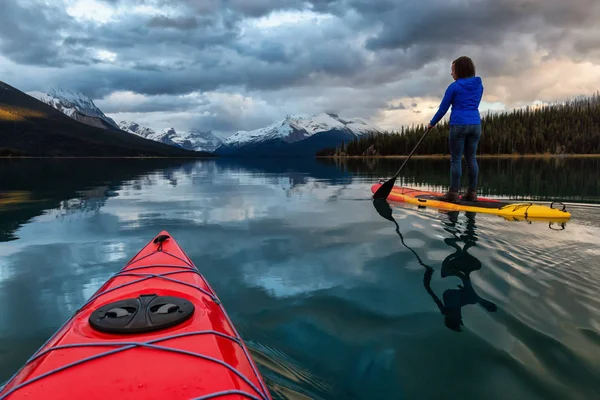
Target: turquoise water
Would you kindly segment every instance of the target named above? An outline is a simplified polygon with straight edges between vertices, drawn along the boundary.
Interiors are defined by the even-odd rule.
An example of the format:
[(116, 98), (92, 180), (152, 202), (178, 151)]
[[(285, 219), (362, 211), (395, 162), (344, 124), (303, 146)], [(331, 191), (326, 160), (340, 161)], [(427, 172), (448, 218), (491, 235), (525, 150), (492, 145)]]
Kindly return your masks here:
[[(257, 361), (275, 399), (587, 399), (600, 397), (600, 159), (502, 160), (480, 160), (482, 192), (490, 197), (564, 201), (574, 216), (566, 225), (509, 221), (493, 215), (442, 212), (391, 203), (375, 207), (370, 198), (370, 185), (394, 174), (401, 160), (344, 162), (301, 160), (240, 161), (106, 160), (0, 160), (0, 381), (6, 380), (97, 289), (159, 231), (167, 229), (210, 281)], [(448, 161), (411, 159), (399, 183), (444, 191), (448, 178)]]

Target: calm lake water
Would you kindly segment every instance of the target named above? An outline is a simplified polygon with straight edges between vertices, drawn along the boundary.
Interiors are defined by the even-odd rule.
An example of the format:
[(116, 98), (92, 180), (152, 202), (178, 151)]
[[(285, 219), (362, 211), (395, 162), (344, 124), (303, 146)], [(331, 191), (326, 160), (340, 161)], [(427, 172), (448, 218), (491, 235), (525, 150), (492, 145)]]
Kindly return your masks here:
[[(600, 158), (573, 159), (481, 159), (481, 194), (492, 197), (565, 202), (574, 216), (566, 225), (509, 221), (493, 215), (450, 214), (398, 204), (375, 208), (371, 200), (370, 185), (393, 175), (402, 161), (262, 160), (0, 160), (0, 383), (6, 380), (95, 291), (160, 230), (168, 230), (209, 280), (247, 343), (275, 399), (600, 399)], [(444, 191), (448, 182), (448, 161), (412, 159), (397, 183)]]

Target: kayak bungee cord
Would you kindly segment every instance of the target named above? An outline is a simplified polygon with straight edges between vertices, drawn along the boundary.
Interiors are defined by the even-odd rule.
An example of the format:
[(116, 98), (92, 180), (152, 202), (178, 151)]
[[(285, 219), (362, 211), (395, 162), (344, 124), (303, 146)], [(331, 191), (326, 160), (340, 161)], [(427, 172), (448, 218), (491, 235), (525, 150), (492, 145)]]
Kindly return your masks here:
[(530, 202), (528, 203), (515, 203), (504, 206), (499, 209), (505, 209), (513, 207), (512, 210), (513, 212), (518, 210), (524, 207), (526, 207), (525, 211), (524, 212), (524, 217), (528, 219), (528, 212), (529, 208), (534, 204)]
[[(197, 271), (191, 268), (173, 265), (170, 266), (161, 264), (156, 265), (150, 265), (137, 267), (127, 270), (127, 272), (120, 272), (112, 276), (111, 279), (121, 276), (138, 276), (143, 278), (120, 285), (95, 295), (78, 310), (79, 311), (83, 310), (88, 304), (101, 296), (121, 288), (137, 283), (154, 278), (161, 278), (176, 283), (188, 286), (199, 290), (204, 294), (210, 297), (215, 303), (220, 304), (220, 301), (213, 295), (206, 290), (189, 283), (180, 281), (166, 276), (187, 272), (199, 274)], [(151, 268), (155, 268), (158, 267), (163, 267), (178, 268), (181, 270), (157, 274), (131, 273), (128, 271)]]
[[(164, 250), (162, 245), (170, 236), (161, 234), (153, 242), (159, 244), (157, 249), (137, 258), (146, 247), (139, 252), (118, 272), (107, 280), (107, 284), (119, 277), (135, 277), (139, 278), (102, 291), (94, 295), (67, 320), (59, 330), (60, 331), (98, 298), (118, 289), (152, 279), (157, 278), (196, 289), (217, 305), (234, 336), (211, 329), (173, 334), (145, 341), (116, 341), (77, 343), (71, 343), (46, 347), (55, 336), (48, 339), (44, 345), (29, 358), (17, 373), (0, 388), (1, 392), (24, 369), (45, 356), (58, 350), (84, 348), (119, 347), (114, 349), (89, 356), (52, 369), (32, 378), (26, 379), (0, 395), (0, 400), (6, 399), (20, 389), (35, 382), (70, 368), (98, 359), (137, 348), (144, 348), (158, 350), (195, 357), (214, 362), (226, 368), (238, 377), (257, 393), (257, 395), (237, 389), (221, 390), (192, 399), (204, 400), (231, 395), (236, 395), (255, 400), (269, 400), (268, 391), (243, 343), (242, 339), (225, 311), (221, 302), (212, 291), (211, 287), (196, 267), (190, 261)], [(237, 344), (242, 351), (256, 379), (260, 384), (260, 389), (241, 372), (225, 361), (193, 351), (163, 346), (157, 343), (174, 339), (204, 335), (213, 335)], [(120, 307), (115, 304), (107, 311), (103, 310), (111, 305), (97, 308), (89, 318), (90, 326), (104, 332), (119, 332), (116, 328), (93, 321), (92, 317), (100, 315), (104, 316), (121, 317), (134, 313), (125, 306)], [(179, 265), (164, 263), (137, 266), (127, 269), (134, 264), (159, 252), (182, 262), (186, 265)], [(169, 276), (182, 273), (193, 273), (199, 276), (210, 292), (196, 284), (181, 281)], [(130, 327), (132, 332), (150, 332), (173, 324), (171, 321), (162, 325), (141, 327)], [(157, 314), (168, 314), (179, 305), (167, 303), (154, 310)], [(138, 271), (150, 268), (167, 268), (175, 270), (159, 273), (146, 273)], [(147, 295), (140, 294), (144, 299), (157, 298), (157, 294)], [(180, 319), (190, 318), (191, 313), (186, 316), (184, 310), (178, 312), (184, 314)], [(175, 298), (163, 296), (165, 300)], [(135, 325), (133, 318), (129, 324)], [(181, 308), (185, 308), (184, 302)]]
[[(21, 388), (36, 381), (75, 366), (106, 356), (118, 353), (138, 347), (148, 348), (173, 352), (197, 357), (215, 362), (227, 368), (243, 380), (257, 392), (261, 394), (260, 400), (266, 400), (267, 398), (259, 389), (242, 374), (233, 367), (222, 361), (209, 356), (189, 351), (154, 345), (154, 343), (177, 338), (196, 335), (209, 334), (214, 334), (231, 340), (239, 344), (240, 339), (215, 331), (199, 331), (197, 332), (189, 332), (181, 334), (167, 336), (146, 342), (121, 342), (99, 343), (71, 344), (52, 347), (35, 356), (25, 364), (25, 366), (39, 358), (53, 351), (69, 348), (94, 347), (105, 347), (122, 346), (120, 348), (94, 355), (60, 367), (26, 381), (16, 386), (5, 394), (0, 396), (0, 400), (4, 399), (11, 394)], [(260, 399), (252, 395), (244, 392), (242, 394), (249, 398), (256, 399)], [(213, 398), (211, 397), (199, 397), (198, 399)], [(227, 393), (222, 391), (220, 395), (227, 395)]]
[(211, 399), (222, 396), (233, 395), (237, 394), (238, 395), (242, 395), (249, 398), (253, 400), (262, 400), (259, 398), (242, 391), (238, 390), (227, 390), (229, 391), (224, 391), (207, 395), (190, 399), (193, 400), (206, 400)]

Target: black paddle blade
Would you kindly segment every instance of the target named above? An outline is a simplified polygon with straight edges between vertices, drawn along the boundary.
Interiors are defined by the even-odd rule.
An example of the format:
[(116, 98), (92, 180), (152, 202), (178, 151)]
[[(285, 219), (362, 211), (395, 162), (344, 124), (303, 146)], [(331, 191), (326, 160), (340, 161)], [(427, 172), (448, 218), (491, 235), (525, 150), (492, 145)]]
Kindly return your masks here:
[(393, 212), (391, 207), (387, 201), (383, 199), (376, 199), (372, 202), (376, 210), (379, 214), (379, 215), (388, 220), (395, 222), (394, 218), (393, 217)]
[(393, 189), (396, 178), (397, 177), (395, 177), (391, 179), (382, 184), (379, 189), (377, 189), (373, 196), (374, 199), (386, 199), (392, 190)]

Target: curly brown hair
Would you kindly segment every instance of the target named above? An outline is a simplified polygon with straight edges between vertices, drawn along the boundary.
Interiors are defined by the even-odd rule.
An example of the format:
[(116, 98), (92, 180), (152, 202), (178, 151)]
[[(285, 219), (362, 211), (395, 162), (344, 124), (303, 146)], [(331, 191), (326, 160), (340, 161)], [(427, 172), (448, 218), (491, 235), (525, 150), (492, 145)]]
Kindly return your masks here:
[(466, 78), (470, 77), (475, 76), (475, 66), (473, 62), (469, 57), (465, 56), (461, 56), (452, 62), (452, 65), (454, 65), (456, 75), (458, 79), (462, 78)]

